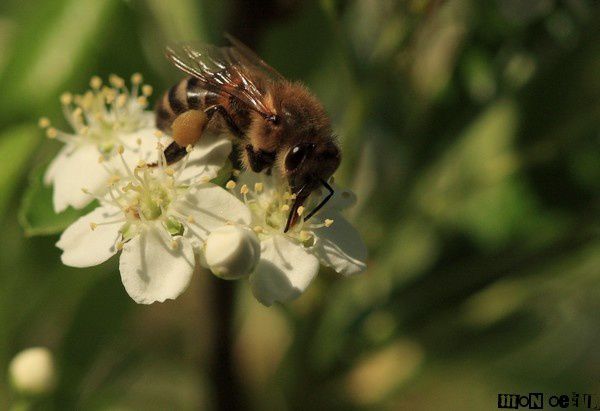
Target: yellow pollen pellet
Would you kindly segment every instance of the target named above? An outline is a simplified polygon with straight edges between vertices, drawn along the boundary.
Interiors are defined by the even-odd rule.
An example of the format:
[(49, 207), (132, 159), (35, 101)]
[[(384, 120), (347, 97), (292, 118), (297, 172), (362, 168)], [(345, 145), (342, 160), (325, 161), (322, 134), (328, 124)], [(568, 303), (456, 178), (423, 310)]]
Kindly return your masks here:
[(248, 187), (245, 183), (240, 189), (240, 193), (243, 194), (247, 194), (249, 191)]
[(102, 84), (102, 79), (98, 76), (93, 76), (90, 81), (90, 85), (93, 89), (98, 90), (101, 88)]
[(257, 226), (253, 227), (254, 232), (258, 233), (262, 233), (263, 231), (263, 227), (261, 226)]
[(116, 243), (116, 249), (118, 250), (122, 250), (124, 246), (124, 243), (120, 241)]
[(173, 176), (175, 172), (174, 168), (168, 167), (164, 169), (165, 174), (167, 174), (169, 176)]
[(46, 130), (46, 134), (48, 138), (53, 139), (57, 137), (58, 136), (58, 132), (55, 128), (51, 127)]
[(72, 93), (66, 92), (60, 96), (60, 100), (63, 105), (68, 105), (72, 103), (73, 99)]
[(304, 213), (305, 209), (304, 205), (297, 208), (297, 213), (300, 217)]
[(226, 184), (225, 186), (226, 188), (231, 190), (235, 188), (236, 187), (236, 183), (232, 180), (229, 180)]
[(131, 82), (135, 85), (141, 84), (141, 83), (143, 80), (143, 78), (141, 74), (139, 73), (134, 73), (131, 77)]
[(262, 191), (264, 187), (263, 183), (255, 183), (254, 188), (257, 193), (263, 192)]
[(119, 145), (117, 149), (118, 154), (123, 154), (124, 152), (124, 147), (121, 145)]
[(148, 101), (146, 97), (145, 96), (141, 96), (137, 98), (137, 101), (139, 105), (146, 106), (148, 103)]
[(143, 95), (148, 96), (150, 96), (153, 92), (153, 87), (149, 85), (145, 85), (142, 87), (142, 91)]
[(327, 219), (324, 221), (325, 227), (329, 227), (333, 224), (334, 220), (330, 219)]
[(90, 222), (90, 228), (93, 232), (97, 227), (98, 225), (96, 223), (92, 222)]
[(283, 212), (289, 211), (290, 208), (289, 205), (285, 204), (283, 205), (282, 205), (280, 209), (282, 210), (280, 211), (285, 211)]
[(41, 117), (38, 121), (38, 126), (41, 128), (46, 128), (50, 126), (50, 120), (46, 117)]

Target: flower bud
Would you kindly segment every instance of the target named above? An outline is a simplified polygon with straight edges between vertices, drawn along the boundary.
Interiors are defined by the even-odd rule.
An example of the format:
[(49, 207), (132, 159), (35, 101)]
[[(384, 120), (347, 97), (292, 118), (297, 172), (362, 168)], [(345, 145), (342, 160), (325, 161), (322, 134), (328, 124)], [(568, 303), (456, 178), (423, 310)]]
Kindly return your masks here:
[(20, 352), (12, 359), (9, 365), (9, 374), (11, 383), (15, 390), (21, 393), (31, 395), (42, 395), (50, 393), (54, 389), (56, 382), (56, 375), (55, 366), (52, 354), (47, 348), (41, 347), (33, 347)]
[(250, 274), (258, 262), (260, 255), (260, 242), (256, 234), (251, 230), (244, 228), (231, 225), (226, 225), (210, 233), (206, 241), (205, 254), (206, 263), (213, 273), (219, 277), (228, 280), (236, 279), (244, 277)]

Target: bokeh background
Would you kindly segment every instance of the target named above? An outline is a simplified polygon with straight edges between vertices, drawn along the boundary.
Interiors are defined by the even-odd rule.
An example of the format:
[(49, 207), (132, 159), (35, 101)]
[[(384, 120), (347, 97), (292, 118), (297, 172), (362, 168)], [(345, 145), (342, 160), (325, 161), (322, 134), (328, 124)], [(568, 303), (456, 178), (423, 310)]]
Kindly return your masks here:
[[(495, 410), (498, 392), (600, 393), (600, 212), (600, 2), (592, 0), (442, 0), (256, 1), (230, 0), (2, 0), (0, 8), (0, 409), (6, 409), (20, 399), (10, 388), (5, 368), (16, 352), (31, 346), (44, 345), (54, 352), (61, 378), (55, 392), (34, 402), (34, 409), (149, 410), (225, 409), (233, 405), (246, 409), (302, 409)], [(64, 129), (58, 96), (64, 91), (84, 92), (92, 75), (141, 73), (160, 92), (181, 75), (162, 56), (167, 42), (193, 39), (224, 45), (224, 31), (238, 36), (287, 77), (304, 81), (321, 98), (332, 117), (346, 156), (337, 179), (357, 192), (360, 201), (350, 214), (370, 249), (367, 274), (345, 280), (325, 270), (302, 297), (290, 305), (264, 308), (253, 299), (246, 282), (227, 283), (198, 272), (191, 287), (178, 300), (151, 306), (136, 306), (122, 288), (115, 258), (94, 269), (71, 269), (60, 264), (57, 233), (76, 217), (75, 211), (53, 216), (47, 190), (40, 186), (39, 175), (61, 144), (47, 140), (35, 125), (42, 114)]]

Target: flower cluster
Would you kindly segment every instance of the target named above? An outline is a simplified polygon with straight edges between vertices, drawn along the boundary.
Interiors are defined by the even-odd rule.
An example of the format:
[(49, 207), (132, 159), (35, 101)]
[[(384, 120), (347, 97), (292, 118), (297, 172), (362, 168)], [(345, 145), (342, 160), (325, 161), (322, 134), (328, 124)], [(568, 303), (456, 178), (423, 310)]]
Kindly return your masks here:
[[(175, 298), (187, 288), (197, 264), (202, 264), (224, 279), (248, 278), (254, 295), (263, 305), (288, 301), (303, 293), (318, 272), (321, 263), (344, 275), (359, 273), (365, 269), (366, 250), (357, 232), (339, 213), (354, 202), (353, 194), (338, 188), (331, 202), (308, 221), (302, 219), (286, 233), (283, 232), (293, 198), (286, 183), (275, 177), (249, 172), (236, 172), (224, 189), (212, 182), (227, 160), (231, 150), (231, 143), (226, 136), (207, 133), (193, 146), (188, 146), (185, 158), (174, 164), (168, 165), (162, 150), (173, 140), (155, 128), (152, 113), (146, 110), (148, 97), (152, 90), (137, 73), (132, 77), (130, 89), (118, 76), (110, 76), (111, 87), (104, 86), (98, 77), (91, 78), (91, 90), (82, 95), (64, 94), (61, 99), (66, 119), (73, 129), (72, 133), (57, 131), (46, 118), (39, 121), (48, 136), (62, 141), (64, 145), (45, 173), (45, 183), (53, 185), (53, 202), (56, 213), (70, 207), (80, 209), (96, 199), (98, 206), (64, 231), (56, 245), (61, 249), (63, 264), (76, 267), (88, 267), (102, 263), (120, 252), (119, 267), (124, 288), (136, 302), (146, 304)], [(315, 192), (304, 206), (297, 209), (300, 217), (320, 200), (321, 193)]]

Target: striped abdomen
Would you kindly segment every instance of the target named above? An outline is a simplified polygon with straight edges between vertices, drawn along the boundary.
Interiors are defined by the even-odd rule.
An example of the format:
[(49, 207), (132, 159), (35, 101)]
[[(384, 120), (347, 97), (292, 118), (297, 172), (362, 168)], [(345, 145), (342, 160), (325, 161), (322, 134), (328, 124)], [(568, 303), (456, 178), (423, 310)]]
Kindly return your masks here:
[(155, 111), (157, 128), (165, 132), (171, 133), (171, 126), (174, 120), (181, 114), (189, 110), (198, 109), (204, 109), (218, 103), (219, 97), (217, 94), (206, 90), (199, 87), (197, 78), (192, 77), (186, 77), (170, 88), (156, 104)]

